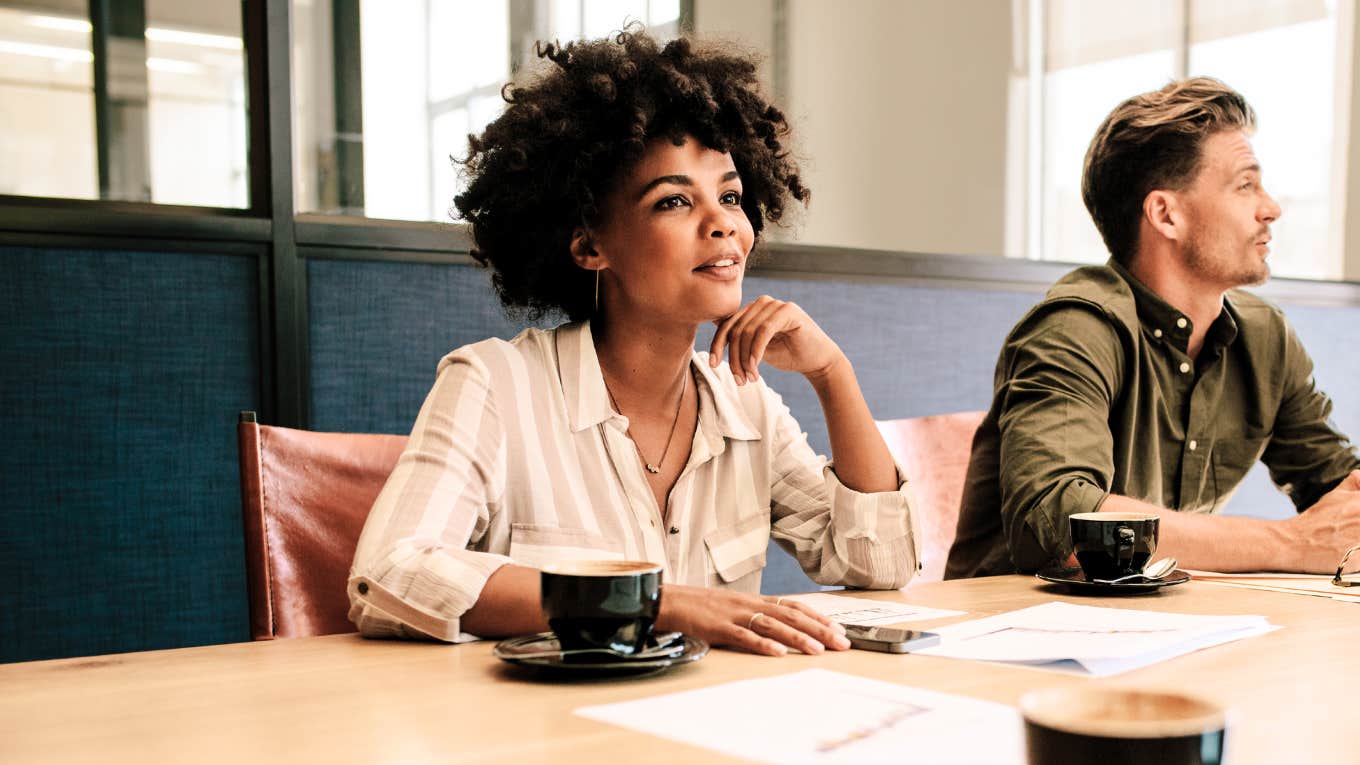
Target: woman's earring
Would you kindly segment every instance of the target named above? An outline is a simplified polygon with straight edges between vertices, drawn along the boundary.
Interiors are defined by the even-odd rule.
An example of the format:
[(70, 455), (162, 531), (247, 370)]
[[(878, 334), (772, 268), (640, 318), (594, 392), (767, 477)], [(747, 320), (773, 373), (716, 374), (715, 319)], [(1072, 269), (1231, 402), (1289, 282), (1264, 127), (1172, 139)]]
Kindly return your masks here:
[(594, 312), (598, 313), (599, 309), (599, 298), (600, 276), (600, 271), (598, 268), (595, 272), (594, 308)]

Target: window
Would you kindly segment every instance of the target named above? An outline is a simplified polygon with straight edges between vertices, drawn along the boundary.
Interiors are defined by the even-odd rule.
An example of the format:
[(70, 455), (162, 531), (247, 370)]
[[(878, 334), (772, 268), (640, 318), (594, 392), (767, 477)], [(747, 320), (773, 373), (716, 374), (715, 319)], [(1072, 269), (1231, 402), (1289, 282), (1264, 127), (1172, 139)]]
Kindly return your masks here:
[(505, 0), (471, 3), (454, 0), (400, 0), (333, 2), (294, 0), (294, 105), (295, 188), (298, 211), (420, 221), (451, 221), (452, 200), (462, 186), (455, 160), (466, 156), (468, 134), (480, 131), (502, 111), (501, 87), (521, 65), (534, 60), (533, 45), (538, 40), (604, 36), (635, 19), (663, 38), (678, 35), (681, 0)]
[(248, 207), (247, 124), (240, 10), (238, 4), (152, 0), (145, 2), (90, 2), (87, 7), (106, 10), (107, 24), (83, 12), (87, 4), (49, 1), (0, 7), (0, 190), (0, 194), (132, 201), (239, 208)]
[(1272, 271), (1279, 276), (1328, 279), (1341, 278), (1344, 270), (1339, 226), (1332, 224), (1335, 187), (1344, 182), (1344, 171), (1333, 159), (1336, 113), (1345, 113), (1350, 104), (1336, 102), (1338, 36), (1347, 31), (1338, 22), (1345, 0), (1264, 0), (1248, 3), (1225, 0), (1159, 0), (1134, 4), (1116, 0), (1031, 0), (1028, 43), (1044, 52), (1029, 64), (1043, 66), (1040, 87), (1031, 87), (1028, 108), (1038, 110), (1041, 140), (1031, 143), (1028, 167), (1039, 203), (1029, 205), (1028, 225), (1034, 228), (1024, 249), (1030, 258), (1074, 262), (1102, 262), (1109, 256), (1080, 199), (1081, 168), (1086, 148), (1100, 121), (1125, 97), (1156, 88), (1174, 78), (1203, 75), (1219, 78), (1242, 93), (1257, 111), (1258, 129), (1252, 143), (1263, 167), (1266, 186), (1283, 208), (1272, 250)]

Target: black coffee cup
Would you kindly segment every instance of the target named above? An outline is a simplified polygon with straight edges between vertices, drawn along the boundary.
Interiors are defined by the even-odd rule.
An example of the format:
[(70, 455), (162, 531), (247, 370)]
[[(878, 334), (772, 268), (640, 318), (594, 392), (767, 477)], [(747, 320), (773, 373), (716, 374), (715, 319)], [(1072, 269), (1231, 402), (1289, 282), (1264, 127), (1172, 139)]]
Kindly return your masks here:
[(1021, 699), (1020, 710), (1024, 718), (1028, 764), (1033, 765), (1064, 763), (1098, 763), (1105, 765), (1156, 763), (1160, 765), (1221, 765), (1227, 736), (1227, 716), (1222, 708), (1208, 701), (1178, 693), (1106, 688), (1071, 687), (1030, 692)]
[(1074, 514), (1068, 517), (1075, 555), (1087, 579), (1112, 579), (1141, 572), (1157, 548), (1159, 519), (1156, 515), (1143, 513), (1094, 512)]
[(604, 649), (627, 657), (646, 648), (660, 607), (662, 566), (649, 562), (596, 560), (567, 562), (545, 566), (541, 573), (541, 602), (543, 611), (563, 650)]

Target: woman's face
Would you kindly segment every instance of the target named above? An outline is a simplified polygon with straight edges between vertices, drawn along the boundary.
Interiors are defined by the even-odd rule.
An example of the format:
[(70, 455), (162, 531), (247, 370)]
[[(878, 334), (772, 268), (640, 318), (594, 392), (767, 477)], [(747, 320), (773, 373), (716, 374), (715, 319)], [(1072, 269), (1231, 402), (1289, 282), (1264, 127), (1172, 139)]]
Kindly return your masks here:
[(663, 138), (652, 142), (637, 165), (614, 187), (601, 206), (601, 224), (593, 229), (591, 245), (601, 259), (601, 300), (608, 318), (616, 321), (622, 314), (696, 325), (732, 314), (740, 307), (742, 276), (754, 239), (752, 227), (741, 206), (742, 184), (730, 155), (710, 149), (691, 137), (678, 147)]

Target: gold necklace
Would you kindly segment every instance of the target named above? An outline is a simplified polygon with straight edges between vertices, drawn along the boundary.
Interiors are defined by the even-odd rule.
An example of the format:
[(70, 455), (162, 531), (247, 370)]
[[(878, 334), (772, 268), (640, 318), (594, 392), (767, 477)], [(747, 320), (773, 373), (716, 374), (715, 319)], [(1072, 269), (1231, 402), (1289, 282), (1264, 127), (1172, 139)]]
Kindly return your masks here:
[[(656, 464), (650, 463), (642, 453), (640, 446), (631, 434), (631, 428), (627, 429), (626, 433), (633, 442), (640, 456), (643, 460), (646, 470), (653, 474), (659, 474), (674, 437), (675, 431), (683, 404), (684, 395), (686, 391), (688, 379), (690, 375), (687, 363), (686, 372), (682, 378), (682, 387), (670, 431), (660, 459)], [(602, 379), (606, 388), (606, 392), (615, 410), (622, 414), (621, 408), (618, 404), (602, 374)]]

